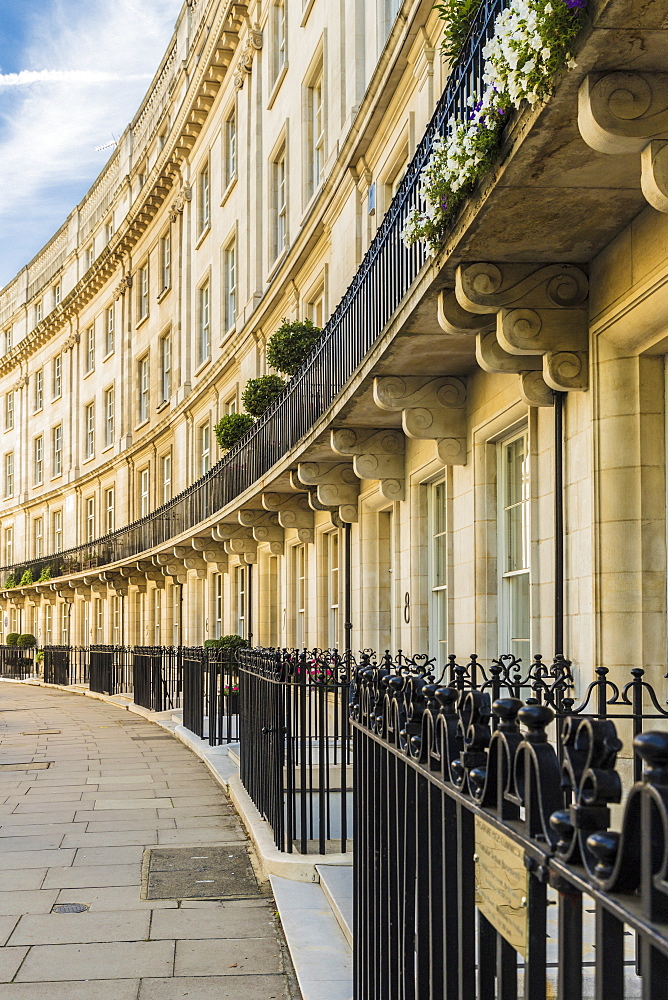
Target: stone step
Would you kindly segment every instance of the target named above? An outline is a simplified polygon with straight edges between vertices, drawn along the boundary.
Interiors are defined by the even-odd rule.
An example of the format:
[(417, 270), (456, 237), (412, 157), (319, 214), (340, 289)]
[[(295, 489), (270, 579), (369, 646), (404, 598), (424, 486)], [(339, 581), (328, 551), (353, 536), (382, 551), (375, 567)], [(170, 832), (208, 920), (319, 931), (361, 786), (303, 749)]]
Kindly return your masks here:
[(351, 949), (353, 942), (353, 869), (351, 865), (330, 865), (325, 864), (315, 866), (320, 878), (320, 884), (325, 896), (329, 902), (333, 913)]
[(352, 1000), (352, 954), (350, 946), (339, 925), (321, 885), (317, 883), (300, 882), (270, 874), (271, 884), (302, 995), (303, 1000)]

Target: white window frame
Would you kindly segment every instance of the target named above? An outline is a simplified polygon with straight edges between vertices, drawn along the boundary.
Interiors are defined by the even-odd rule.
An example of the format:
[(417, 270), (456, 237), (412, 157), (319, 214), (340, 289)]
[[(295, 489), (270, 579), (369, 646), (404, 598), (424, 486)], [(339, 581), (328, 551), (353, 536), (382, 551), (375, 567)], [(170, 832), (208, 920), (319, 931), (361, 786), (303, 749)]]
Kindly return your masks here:
[(104, 398), (105, 416), (105, 448), (113, 447), (115, 436), (115, 387), (112, 385), (105, 390)]
[(138, 426), (148, 421), (150, 412), (150, 378), (149, 355), (145, 354), (142, 358), (138, 359), (137, 366), (138, 390)]
[(5, 498), (13, 497), (15, 485), (14, 478), (14, 455), (13, 451), (5, 454), (4, 473), (4, 492)]
[(105, 309), (105, 358), (115, 352), (115, 315), (113, 303)]
[(52, 367), (52, 399), (60, 398), (62, 394), (62, 354), (58, 354), (53, 358)]
[(226, 332), (231, 330), (236, 323), (238, 299), (237, 270), (237, 254), (236, 239), (231, 239), (224, 249), (224, 320)]
[(198, 444), (199, 466), (199, 475), (203, 476), (211, 469), (211, 424), (209, 419), (198, 427)]
[(92, 459), (95, 455), (95, 401), (88, 403), (85, 407), (85, 459)]
[(33, 534), (34, 558), (38, 559), (42, 557), (44, 549), (43, 550), (44, 540), (44, 520), (42, 516), (34, 518), (33, 525)]
[(272, 72), (271, 87), (275, 85), (287, 66), (288, 60), (287, 39), (287, 0), (274, 0), (271, 7)]
[(278, 259), (288, 245), (288, 217), (287, 194), (287, 148), (284, 141), (271, 165), (272, 169), (272, 191), (271, 195), (273, 219), (272, 232), (273, 241), (272, 252), (272, 263)]
[(448, 580), (449, 562), (448, 495), (446, 478), (427, 484), (428, 494), (428, 585), (430, 606), (429, 611), (429, 655), (435, 657), (438, 667), (447, 664), (448, 642)]
[(196, 362), (198, 368), (206, 362), (211, 357), (211, 285), (208, 279), (198, 287), (197, 316), (197, 357)]
[(43, 385), (44, 381), (43, 376), (43, 369), (41, 368), (35, 372), (34, 395), (34, 412), (38, 412), (42, 410), (43, 406)]
[(58, 424), (52, 430), (52, 477), (56, 477), (62, 475), (63, 428), (62, 424)]
[(96, 525), (95, 496), (94, 494), (86, 498), (85, 503), (85, 519), (86, 529), (85, 534), (87, 543), (94, 541), (96, 534)]
[(44, 477), (44, 444), (43, 435), (39, 435), (33, 439), (33, 486), (42, 486)]
[(4, 538), (5, 565), (13, 565), (13, 543), (14, 539), (13, 530), (13, 526), (5, 527)]
[(326, 604), (327, 622), (326, 627), (328, 648), (338, 648), (340, 633), (340, 593), (341, 571), (341, 546), (340, 533), (338, 529), (324, 534), (323, 539), (325, 549), (326, 583)]
[(168, 402), (171, 396), (172, 351), (171, 334), (170, 330), (160, 338), (160, 386), (161, 402)]
[(52, 529), (53, 549), (54, 553), (58, 553), (62, 551), (63, 547), (63, 514), (62, 510), (52, 511)]
[(150, 512), (150, 468), (147, 466), (139, 471), (139, 517), (146, 517)]
[(171, 449), (161, 457), (162, 486), (162, 503), (164, 504), (172, 499), (172, 454)]
[(147, 260), (137, 271), (137, 322), (139, 323), (148, 317), (149, 310), (149, 265)]
[(163, 234), (160, 243), (160, 253), (161, 271), (162, 287), (161, 292), (163, 293), (170, 289), (172, 281), (171, 272), (172, 263), (171, 258), (171, 230), (169, 227)]
[(220, 638), (223, 633), (223, 574), (217, 573), (214, 579), (214, 638)]
[(198, 235), (201, 236), (210, 228), (211, 214), (211, 188), (210, 165), (207, 159), (198, 176), (198, 223)]
[(296, 649), (304, 648), (306, 643), (306, 622), (308, 579), (308, 572), (306, 545), (302, 543), (292, 547), (292, 563), (294, 614), (294, 645)]
[(5, 431), (12, 430), (14, 427), (14, 390), (11, 390), (5, 394), (5, 425), (4, 427)]
[(245, 638), (247, 637), (247, 613), (248, 609), (247, 602), (247, 589), (248, 575), (246, 566), (237, 566), (235, 570), (236, 617), (237, 623), (237, 634)]
[[(524, 425), (497, 443), (497, 485), (498, 594), (499, 649), (504, 653), (510, 653), (519, 658), (527, 665), (531, 662), (531, 557), (532, 553), (531, 532), (531, 477), (532, 465), (528, 427)], [(519, 485), (519, 501), (509, 504), (508, 449), (519, 441), (524, 441), (524, 467)], [(507, 568), (512, 564), (514, 543), (512, 535), (510, 510), (521, 508), (519, 549), (523, 566), (516, 568)], [(526, 618), (527, 636), (515, 636), (516, 607), (519, 600), (527, 602), (523, 614)], [(519, 589), (525, 579), (526, 595), (522, 596)]]
[(229, 187), (237, 177), (237, 158), (238, 154), (237, 141), (237, 110), (235, 104), (229, 112), (225, 121), (224, 137), (225, 145), (225, 190)]
[(106, 534), (109, 534), (115, 530), (115, 487), (109, 487), (105, 489), (105, 524)]
[(95, 368), (95, 329), (94, 325), (92, 325), (86, 329), (86, 365), (85, 374), (91, 373)]

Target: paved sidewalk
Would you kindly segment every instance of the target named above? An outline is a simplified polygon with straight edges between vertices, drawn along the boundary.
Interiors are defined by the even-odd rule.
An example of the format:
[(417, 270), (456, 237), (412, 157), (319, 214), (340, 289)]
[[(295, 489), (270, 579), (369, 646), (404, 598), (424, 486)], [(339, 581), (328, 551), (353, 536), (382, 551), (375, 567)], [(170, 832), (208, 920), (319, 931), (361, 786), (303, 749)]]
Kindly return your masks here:
[[(203, 764), (189, 750), (152, 723), (102, 702), (59, 691), (0, 682), (0, 764), (52, 762), (48, 768), (33, 770), (0, 769), (0, 1000), (287, 1000), (296, 996), (270, 899), (231, 901), (145, 900), (140, 899), (141, 861), (145, 846), (191, 846), (241, 844), (246, 838), (232, 807)], [(60, 914), (51, 912), (57, 903), (85, 903), (87, 912)]]

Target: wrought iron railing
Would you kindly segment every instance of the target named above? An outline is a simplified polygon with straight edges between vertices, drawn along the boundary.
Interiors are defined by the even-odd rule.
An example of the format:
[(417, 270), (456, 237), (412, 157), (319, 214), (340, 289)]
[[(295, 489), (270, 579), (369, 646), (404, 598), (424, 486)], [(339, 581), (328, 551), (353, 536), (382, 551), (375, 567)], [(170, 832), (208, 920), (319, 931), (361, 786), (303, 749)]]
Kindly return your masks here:
[(89, 682), (90, 690), (95, 692), (109, 695), (128, 694), (133, 691), (133, 660), (131, 647), (107, 645), (91, 645), (89, 649)]
[[(444, 996), (452, 1000), (489, 1000), (522, 996), (533, 1000), (664, 996), (668, 971), (668, 884), (664, 875), (668, 848), (668, 732), (642, 732), (635, 737), (634, 746), (645, 772), (626, 797), (620, 833), (610, 830), (610, 806), (622, 800), (622, 782), (615, 763), (622, 746), (612, 720), (573, 715), (563, 718), (563, 759), (546, 735), (555, 713), (547, 704), (524, 705), (514, 696), (495, 700), (490, 718), (489, 694), (473, 687), (440, 687), (411, 669), (404, 672), (368, 662), (357, 672), (351, 711), (354, 739), (354, 995), (357, 1000), (419, 1000)], [(636, 686), (626, 691), (631, 706)], [(600, 695), (600, 684), (589, 692)]]
[(73, 684), (84, 685), (89, 682), (89, 651), (87, 647), (54, 646), (43, 647), (43, 678), (46, 683), (68, 686)]
[(0, 645), (0, 676), (15, 679), (23, 679), (34, 675), (38, 672), (37, 651), (35, 647), (24, 647), (4, 645)]
[(182, 649), (183, 679), (183, 726), (202, 739), (207, 739), (211, 746), (233, 743), (239, 740), (238, 718), (239, 710), (238, 669), (233, 650), (229, 649), (209, 647), (205, 648), (198, 647)]
[(400, 237), (410, 211), (421, 205), (420, 174), (429, 159), (435, 138), (444, 135), (450, 118), (466, 118), (470, 111), (470, 99), (483, 92), (483, 49), (492, 33), (495, 16), (507, 6), (508, 0), (486, 0), (479, 9), (462, 52), (452, 70), (434, 114), (390, 206), (350, 286), (327, 323), (312, 353), (281, 395), (238, 443), (204, 476), (166, 504), (140, 520), (93, 541), (59, 553), (0, 568), (0, 587), (11, 573), (17, 582), (29, 568), (35, 581), (47, 571), (51, 578), (108, 565), (137, 555), (162, 544), (193, 527), (230, 502), (268, 472), (304, 436), (329, 407), (382, 334), (418, 276), (426, 260), (426, 251), (421, 242), (407, 249)]
[(177, 709), (181, 706), (182, 683), (182, 651), (181, 647), (135, 646), (132, 651), (133, 671), (133, 698), (135, 703), (153, 712), (163, 712)]
[(243, 649), (238, 651), (240, 687), (240, 778), (253, 801), (272, 828), (276, 845), (280, 851), (324, 854), (332, 847), (346, 853), (351, 847), (351, 745), (348, 709), (352, 660), (334, 651), (310, 651)]

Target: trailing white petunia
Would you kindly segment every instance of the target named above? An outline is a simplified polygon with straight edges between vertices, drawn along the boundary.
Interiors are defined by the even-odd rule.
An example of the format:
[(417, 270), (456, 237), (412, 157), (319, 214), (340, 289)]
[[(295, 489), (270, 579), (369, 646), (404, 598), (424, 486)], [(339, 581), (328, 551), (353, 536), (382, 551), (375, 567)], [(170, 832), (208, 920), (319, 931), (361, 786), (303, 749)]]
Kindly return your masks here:
[(536, 0), (512, 0), (511, 5), (497, 16), (492, 37), (483, 49), (485, 91), (479, 101), (472, 100), (473, 109), (467, 120), (449, 120), (444, 136), (435, 139), (429, 161), (421, 174), (419, 191), (424, 207), (410, 212), (402, 233), (403, 242), (408, 246), (420, 240), (426, 241), (430, 253), (436, 253), (442, 244), (446, 227), (467, 195), (496, 159), (505, 115), (524, 100), (533, 105), (549, 95), (556, 72), (566, 65), (572, 68), (571, 47), (580, 25), (579, 13), (588, 0), (558, 0), (542, 5)]

